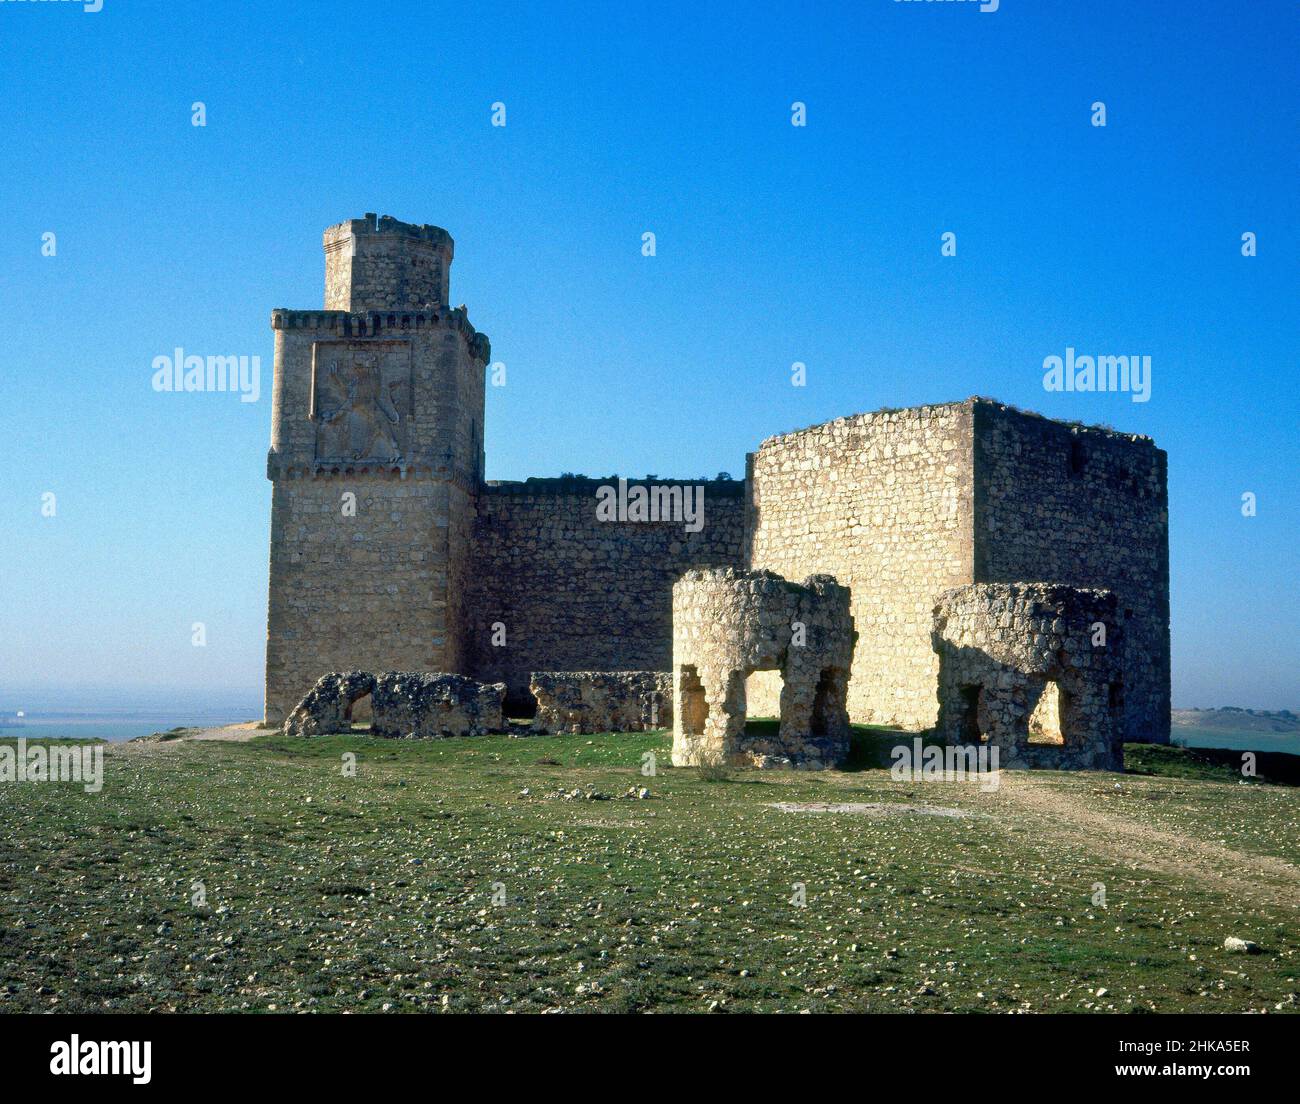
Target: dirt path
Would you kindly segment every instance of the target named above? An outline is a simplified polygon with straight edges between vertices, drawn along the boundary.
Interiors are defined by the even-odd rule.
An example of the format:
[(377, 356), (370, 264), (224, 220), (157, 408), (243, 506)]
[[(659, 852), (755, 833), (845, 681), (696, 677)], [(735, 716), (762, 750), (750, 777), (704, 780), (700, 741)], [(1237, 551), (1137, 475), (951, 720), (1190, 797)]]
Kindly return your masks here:
[(107, 749), (109, 754), (144, 754), (170, 750), (190, 741), (246, 742), (258, 735), (270, 731), (260, 727), (260, 722), (253, 721), (212, 728), (197, 728), (184, 730), (182, 735), (167, 739), (140, 739), (110, 744)]
[(253, 721), (207, 729), (197, 730), (191, 734), (187, 734), (183, 739), (190, 740), (206, 740), (236, 742), (245, 742), (262, 733), (268, 731), (260, 727), (260, 722)]
[(1056, 823), (1063, 835), (1115, 860), (1160, 873), (1191, 880), (1236, 899), (1300, 912), (1300, 868), (1274, 856), (1240, 851), (1180, 832), (1154, 827), (1136, 820), (1092, 807), (1076, 796), (1026, 772), (1003, 772), (999, 796)]

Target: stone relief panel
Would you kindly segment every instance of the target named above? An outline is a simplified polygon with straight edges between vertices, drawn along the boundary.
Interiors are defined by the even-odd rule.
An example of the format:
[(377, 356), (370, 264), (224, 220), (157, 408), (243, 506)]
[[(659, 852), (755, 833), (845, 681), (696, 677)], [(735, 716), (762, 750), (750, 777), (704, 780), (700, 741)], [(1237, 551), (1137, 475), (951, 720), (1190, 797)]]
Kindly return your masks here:
[(407, 456), (409, 422), (412, 415), (412, 362), (410, 344), (405, 341), (352, 341), (319, 341), (313, 344), (312, 390), (310, 415), (316, 426), (315, 456), (317, 463), (395, 462)]

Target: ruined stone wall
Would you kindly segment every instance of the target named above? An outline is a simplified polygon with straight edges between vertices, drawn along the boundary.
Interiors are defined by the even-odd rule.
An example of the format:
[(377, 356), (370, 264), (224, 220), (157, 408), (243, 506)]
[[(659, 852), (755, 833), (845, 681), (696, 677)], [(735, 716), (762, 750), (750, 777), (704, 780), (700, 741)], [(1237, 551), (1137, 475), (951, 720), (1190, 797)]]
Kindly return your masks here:
[(361, 703), (371, 700), (369, 735), (382, 738), (409, 739), (480, 735), (504, 730), (502, 703), (505, 688), (503, 684), (487, 685), (459, 674), (390, 671), (377, 673), (355, 670), (325, 673), (290, 712), (282, 728), (286, 735), (309, 736), (350, 732)]
[(383, 738), (432, 738), (450, 736), (475, 736), (505, 730), (502, 707), (505, 688), (503, 684), (485, 684), (462, 675), (432, 672), (386, 672), (377, 675), (373, 692), (371, 734)]
[[(508, 684), (507, 711), (530, 710), (529, 682), (531, 671), (670, 670), (672, 584), (681, 573), (694, 566), (740, 566), (743, 556), (744, 484), (738, 481), (704, 482), (704, 527), (697, 533), (685, 532), (681, 522), (601, 522), (596, 518), (597, 488), (610, 481), (593, 479), (559, 479), (485, 485), (480, 495), (473, 539), (475, 557), (467, 604), (471, 616), (468, 632), (475, 677)], [(493, 624), (504, 624), (506, 645), (493, 647)]]
[[(851, 416), (765, 441), (751, 460), (752, 508), (749, 543), (752, 567), (771, 569), (791, 579), (826, 572), (850, 589), (857, 642), (848, 694), (849, 714), (855, 722), (894, 724), (916, 729), (932, 726), (937, 716), (935, 689), (939, 663), (930, 644), (931, 614), (936, 594), (972, 579), (972, 416), (969, 402)], [(778, 715), (776, 675), (753, 677), (748, 691), (750, 716)]]
[(1114, 590), (1126, 626), (1127, 643), (1122, 692), (1125, 737), (1130, 740), (1169, 742), (1170, 678), (1167, 456), (1148, 438), (1120, 434), (1106, 429), (1065, 424), (982, 400), (975, 404), (975, 582), (1037, 580)]
[[(839, 766), (848, 754), (850, 725), (845, 701), (855, 638), (848, 591), (831, 576), (814, 575), (797, 584), (767, 570), (712, 569), (687, 571), (673, 587), (673, 763), (677, 766), (722, 765), (819, 769)], [(782, 677), (778, 726), (747, 726), (746, 677), (759, 670), (776, 670)]]
[(531, 730), (542, 733), (589, 733), (645, 731), (666, 728), (672, 725), (672, 681), (670, 672), (639, 671), (587, 672), (532, 672), (529, 690), (538, 704)]
[[(1113, 591), (1042, 583), (964, 585), (941, 594), (933, 612), (933, 646), (940, 659), (938, 733), (950, 745), (979, 746), (982, 742), (999, 748), (999, 767), (1123, 770), (1122, 700), (1116, 689), (1125, 667), (1125, 625)], [(1029, 721), (1036, 715), (1044, 722), (1034, 730)]]

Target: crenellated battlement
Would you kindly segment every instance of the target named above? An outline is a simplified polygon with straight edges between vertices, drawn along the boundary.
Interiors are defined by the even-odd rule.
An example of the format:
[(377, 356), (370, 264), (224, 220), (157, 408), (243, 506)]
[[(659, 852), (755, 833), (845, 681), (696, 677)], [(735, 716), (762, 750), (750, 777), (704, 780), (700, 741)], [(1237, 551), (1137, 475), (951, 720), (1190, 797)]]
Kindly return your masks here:
[(327, 251), (343, 246), (352, 237), (390, 235), (430, 242), (439, 247), (444, 247), (450, 252), (454, 247), (453, 239), (445, 229), (429, 224), (416, 224), (403, 222), (387, 215), (378, 216), (374, 213), (368, 213), (361, 219), (345, 220), (326, 229), (324, 233), (324, 246)]
[(267, 455), (267, 478), (273, 481), (329, 481), (346, 483), (360, 479), (407, 483), (434, 481), (453, 484), (466, 493), (473, 494), (478, 488), (474, 475), (455, 467), (422, 463), (363, 461), (352, 463), (339, 463), (291, 462), (272, 450)]
[(418, 332), (447, 324), (465, 337), (472, 356), (485, 364), (490, 358), (490, 341), (487, 335), (479, 332), (469, 321), (467, 309), (463, 306), (442, 310), (418, 311), (377, 311), (355, 312), (336, 310), (296, 310), (278, 307), (271, 312), (272, 330), (314, 330), (327, 331), (340, 337), (371, 337), (383, 334)]
[(446, 231), (436, 226), (405, 223), (388, 216), (379, 217), (370, 212), (362, 219), (346, 220), (327, 229), (322, 237), (326, 263), (324, 308), (354, 312), (398, 310), (418, 310), (447, 305), (449, 293), (449, 272), (454, 252), (454, 241)]

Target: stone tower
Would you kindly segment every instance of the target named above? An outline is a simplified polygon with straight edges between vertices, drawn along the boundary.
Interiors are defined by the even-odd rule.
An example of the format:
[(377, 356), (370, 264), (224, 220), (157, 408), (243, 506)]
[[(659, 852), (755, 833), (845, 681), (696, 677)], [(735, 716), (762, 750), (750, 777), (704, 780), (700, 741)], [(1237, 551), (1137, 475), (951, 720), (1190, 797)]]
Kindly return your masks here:
[(368, 214), (325, 231), (325, 310), (274, 310), (275, 349), (271, 444), (267, 474), (273, 484), (265, 712), (268, 723), (279, 723), (323, 672), (347, 668), (460, 671), (466, 667), (464, 600), (474, 505), (483, 477), (484, 370), (490, 353), (487, 337), (474, 331), (464, 308), (448, 306), (453, 240), (445, 230)]

